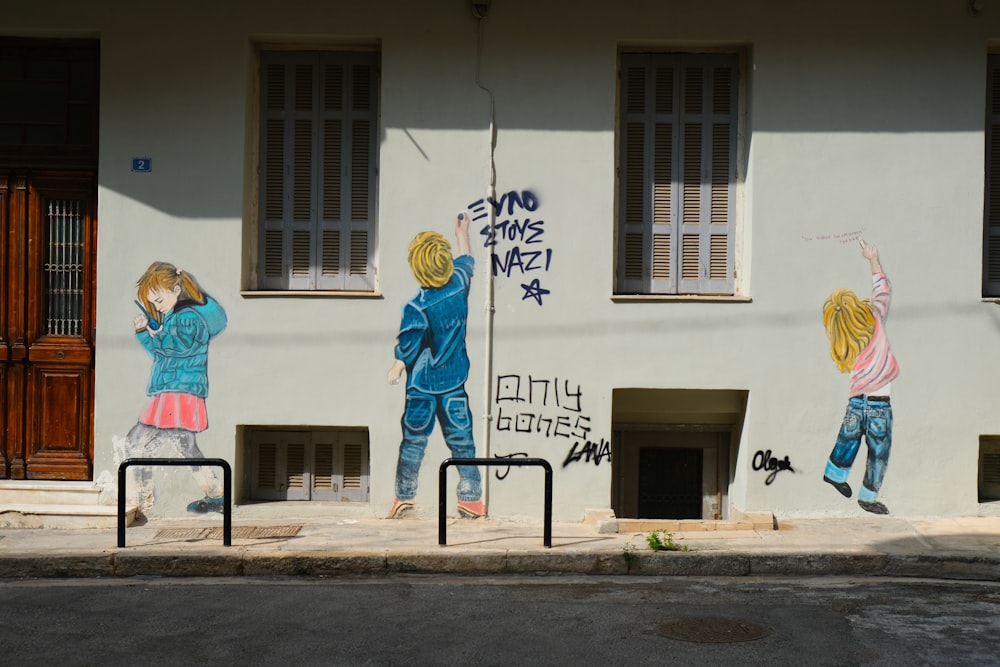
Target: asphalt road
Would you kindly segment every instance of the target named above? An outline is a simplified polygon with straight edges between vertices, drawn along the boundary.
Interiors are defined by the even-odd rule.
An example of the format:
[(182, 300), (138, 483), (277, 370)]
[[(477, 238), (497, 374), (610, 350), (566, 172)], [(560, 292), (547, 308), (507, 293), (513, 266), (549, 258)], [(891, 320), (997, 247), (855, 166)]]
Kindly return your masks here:
[(1000, 583), (868, 578), (809, 578), (505, 577), (399, 576), (378, 578), (293, 578), (0, 580), (0, 665), (23, 665), (419, 665), (1000, 665)]

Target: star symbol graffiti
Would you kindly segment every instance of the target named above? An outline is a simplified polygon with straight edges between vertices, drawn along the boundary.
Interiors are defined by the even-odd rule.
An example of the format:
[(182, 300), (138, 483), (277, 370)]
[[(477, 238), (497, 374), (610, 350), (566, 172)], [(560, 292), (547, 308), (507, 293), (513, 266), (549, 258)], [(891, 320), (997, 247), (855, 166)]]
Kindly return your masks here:
[(531, 298), (535, 299), (538, 305), (542, 305), (542, 297), (545, 295), (550, 294), (550, 290), (541, 287), (539, 279), (535, 278), (530, 284), (521, 284), (521, 286), (525, 291), (522, 301)]

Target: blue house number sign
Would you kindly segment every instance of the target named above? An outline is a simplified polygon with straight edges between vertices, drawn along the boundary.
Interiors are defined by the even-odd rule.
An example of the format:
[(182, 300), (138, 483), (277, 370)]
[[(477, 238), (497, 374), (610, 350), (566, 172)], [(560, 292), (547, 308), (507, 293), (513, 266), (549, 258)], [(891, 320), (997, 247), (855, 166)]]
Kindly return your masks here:
[(134, 172), (151, 172), (151, 158), (145, 157), (138, 157), (136, 158), (132, 158), (131, 163), (131, 170)]

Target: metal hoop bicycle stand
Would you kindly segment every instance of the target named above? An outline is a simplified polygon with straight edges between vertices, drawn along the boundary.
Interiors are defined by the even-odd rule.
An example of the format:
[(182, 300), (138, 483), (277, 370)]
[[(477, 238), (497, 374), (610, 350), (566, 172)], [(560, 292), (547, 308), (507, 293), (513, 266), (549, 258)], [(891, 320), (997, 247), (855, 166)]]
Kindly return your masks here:
[(492, 466), (535, 466), (544, 468), (545, 472), (544, 485), (544, 526), (543, 545), (550, 549), (552, 545), (552, 485), (553, 473), (552, 468), (547, 460), (539, 458), (506, 458), (502, 459), (490, 458), (449, 458), (442, 462), (439, 469), (439, 490), (438, 533), (440, 546), (446, 546), (446, 518), (445, 513), (446, 501), (447, 467), (461, 465)]
[(123, 549), (126, 545), (125, 507), (126, 503), (126, 470), (132, 466), (215, 466), (223, 468), (223, 495), (224, 507), (223, 540), (224, 546), (231, 546), (232, 540), (232, 510), (231, 506), (232, 492), (232, 470), (230, 465), (226, 460), (219, 458), (130, 458), (125, 460), (119, 465), (118, 474), (118, 547)]

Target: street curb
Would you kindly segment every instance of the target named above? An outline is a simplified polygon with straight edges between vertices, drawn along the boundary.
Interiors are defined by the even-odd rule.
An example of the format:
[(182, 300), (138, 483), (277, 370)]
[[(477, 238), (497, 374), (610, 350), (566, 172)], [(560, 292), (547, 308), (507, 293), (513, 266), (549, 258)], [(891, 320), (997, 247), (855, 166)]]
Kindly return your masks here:
[(556, 575), (717, 577), (876, 576), (993, 581), (1000, 582), (1000, 558), (957, 554), (917, 555), (799, 553), (771, 554), (666, 552), (598, 553), (585, 552), (552, 554), (547, 552), (503, 551), (449, 553), (444, 551), (324, 550), (299, 552), (257, 553), (230, 547), (195, 551), (146, 552), (128, 549), (91, 554), (69, 553), (52, 556), (25, 555), (0, 556), (0, 579), (133, 577), (140, 576), (187, 577), (348, 576), (380, 576), (400, 574), (503, 575)]

